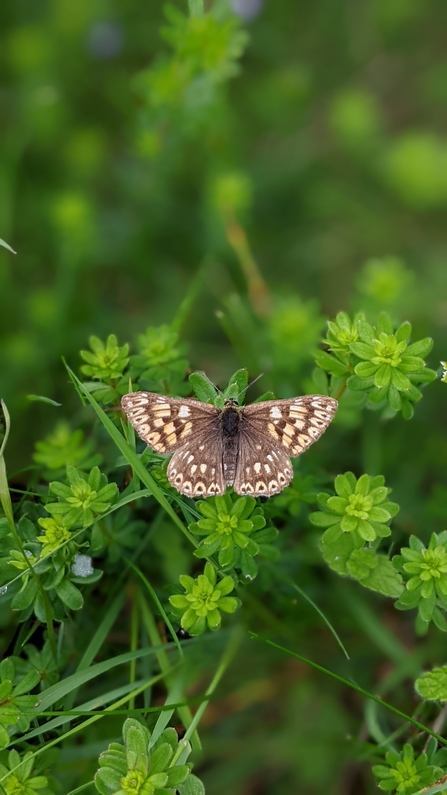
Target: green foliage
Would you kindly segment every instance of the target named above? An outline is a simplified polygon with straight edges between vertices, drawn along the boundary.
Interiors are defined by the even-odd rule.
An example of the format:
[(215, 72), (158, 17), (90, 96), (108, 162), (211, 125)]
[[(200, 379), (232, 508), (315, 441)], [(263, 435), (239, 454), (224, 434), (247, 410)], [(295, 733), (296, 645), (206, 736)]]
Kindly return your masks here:
[(0, 776), (7, 776), (4, 786), (0, 786), (3, 795), (36, 795), (36, 792), (42, 795), (52, 795), (53, 789), (48, 788), (48, 780), (46, 776), (42, 775), (34, 775), (35, 760), (31, 751), (25, 752), (22, 757), (15, 749), (8, 752), (7, 760), (5, 764), (0, 761)]
[(420, 625), (423, 630), (427, 629), (429, 623), (433, 621), (440, 630), (447, 631), (447, 622), (444, 614), (447, 609), (447, 530), (439, 534), (433, 533), (427, 548), (417, 536), (410, 536), (409, 547), (402, 547), (399, 554), (392, 559), (395, 567), (402, 575), (406, 582), (406, 589), (396, 604), (397, 608), (403, 610), (417, 608)]
[[(58, 519), (62, 519), (65, 526), (70, 528), (81, 525), (85, 527), (92, 524), (95, 517), (106, 512), (116, 499), (118, 491), (116, 484), (107, 482), (107, 477), (101, 473), (97, 466), (92, 469), (87, 478), (83, 477), (75, 467), (67, 466), (67, 485), (57, 481), (51, 482), (49, 489), (51, 495), (55, 495), (58, 499), (58, 503), (47, 503), (46, 508), (47, 512)], [(46, 527), (47, 533), (50, 529)]]
[(388, 752), (385, 758), (388, 765), (375, 765), (372, 772), (379, 780), (379, 788), (386, 792), (394, 791), (406, 795), (411, 795), (427, 787), (441, 777), (443, 770), (439, 767), (428, 764), (427, 755), (423, 753), (415, 757), (414, 750), (410, 744), (405, 744), (401, 753)]
[(257, 567), (254, 557), (260, 553), (265, 557), (275, 557), (275, 548), (270, 546), (271, 541), (275, 540), (277, 532), (273, 527), (265, 528), (266, 521), (262, 507), (257, 507), (254, 499), (250, 497), (239, 498), (235, 495), (226, 494), (203, 501), (199, 501), (196, 506), (203, 518), (189, 525), (189, 531), (203, 539), (194, 554), (198, 557), (209, 557), (217, 553), (219, 566), (226, 568), (233, 567), (240, 568), (244, 579), (253, 579), (257, 572)]
[(320, 547), (324, 558), (330, 567), (340, 574), (349, 575), (358, 580), (364, 586), (388, 596), (399, 597), (402, 591), (402, 580), (390, 561), (383, 555), (379, 554), (368, 546), (378, 539), (385, 538), (391, 534), (389, 523), (399, 510), (399, 506), (387, 499), (391, 489), (386, 487), (383, 476), (370, 477), (364, 474), (357, 480), (351, 471), (336, 477), (334, 484), (336, 497), (324, 492), (317, 495), (318, 502), (323, 509), (310, 515), (311, 522), (318, 527), (327, 528), (320, 541)]
[(175, 594), (169, 597), (170, 602), (180, 620), (181, 627), (191, 635), (201, 635), (207, 628), (215, 632), (221, 625), (221, 619), (220, 611), (233, 614), (239, 605), (239, 599), (227, 596), (234, 590), (234, 581), (230, 576), (226, 576), (217, 582), (216, 572), (210, 563), (206, 563), (202, 574), (195, 578), (185, 575), (180, 576), (180, 582), (185, 591), (185, 595)]
[(40, 680), (40, 673), (32, 670), (17, 680), (14, 665), (10, 658), (4, 658), (0, 664), (0, 747), (3, 748), (9, 744), (11, 736), (18, 733), (23, 734), (29, 727), (33, 711), (39, 704), (39, 697), (28, 694), (36, 687)]
[(328, 527), (324, 535), (325, 543), (333, 543), (338, 541), (343, 533), (351, 533), (361, 542), (372, 542), (378, 537), (385, 537), (390, 535), (391, 531), (388, 524), (399, 509), (398, 505), (387, 500), (388, 493), (392, 490), (384, 486), (385, 480), (381, 475), (373, 478), (364, 474), (357, 480), (352, 472), (348, 472), (343, 475), (338, 475), (334, 482), (334, 486), (337, 496), (332, 497), (328, 494), (322, 493), (318, 495), (318, 502), (325, 510), (311, 514), (311, 522), (320, 527)]
[(416, 691), (421, 698), (431, 701), (447, 702), (447, 666), (435, 668), (419, 677), (415, 680), (415, 687)]
[(325, 342), (331, 353), (321, 351), (317, 352), (317, 364), (332, 375), (332, 385), (331, 394), (335, 394), (346, 387), (354, 391), (365, 392), (369, 403), (378, 408), (384, 407), (386, 402), (393, 412), (401, 412), (404, 419), (411, 419), (414, 411), (413, 404), (423, 397), (418, 385), (433, 381), (436, 377), (435, 371), (427, 368), (424, 360), (433, 347), (433, 341), (428, 338), (409, 344), (412, 329), (410, 323), (404, 322), (395, 332), (391, 319), (387, 313), (383, 312), (378, 316), (375, 327), (367, 323), (362, 313), (355, 316), (352, 321), (346, 313), (339, 313), (335, 322), (328, 323), (328, 334)]
[(46, 474), (46, 478), (54, 477), (55, 471), (61, 474), (65, 471), (67, 465), (77, 467), (84, 471), (100, 463), (103, 458), (99, 455), (92, 454), (93, 446), (92, 440), (85, 440), (83, 431), (79, 429), (71, 431), (69, 424), (64, 421), (60, 421), (52, 432), (44, 440), (36, 442), (33, 461), (49, 470)]
[(99, 757), (100, 768), (95, 777), (96, 788), (103, 795), (125, 795), (129, 793), (141, 793), (141, 795), (151, 795), (155, 792), (161, 795), (169, 795), (175, 789), (182, 795), (184, 785), (191, 777), (189, 765), (181, 763), (181, 758), (185, 758), (185, 753), (180, 753), (178, 737), (174, 729), (170, 728), (164, 730), (154, 743), (151, 739), (151, 733), (138, 721), (128, 717), (123, 726), (124, 745), (114, 742)]

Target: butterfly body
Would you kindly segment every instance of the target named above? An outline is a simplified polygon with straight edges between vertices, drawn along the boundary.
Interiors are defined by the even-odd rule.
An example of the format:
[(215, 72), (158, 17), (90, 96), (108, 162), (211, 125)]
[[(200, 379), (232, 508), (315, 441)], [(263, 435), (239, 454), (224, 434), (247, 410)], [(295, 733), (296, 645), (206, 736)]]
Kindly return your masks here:
[(223, 409), (194, 399), (178, 399), (147, 392), (135, 392), (122, 397), (122, 407), (139, 436), (152, 448), (162, 454), (173, 453), (167, 472), (168, 480), (179, 492), (192, 497), (203, 497), (223, 494), (228, 486), (233, 486), (235, 492), (242, 495), (271, 496), (281, 491), (292, 480), (293, 472), (290, 456), (298, 456), (322, 435), (332, 420), (338, 405), (335, 399), (322, 395), (312, 395), (283, 400), (266, 401), (240, 407), (235, 400), (226, 400)]

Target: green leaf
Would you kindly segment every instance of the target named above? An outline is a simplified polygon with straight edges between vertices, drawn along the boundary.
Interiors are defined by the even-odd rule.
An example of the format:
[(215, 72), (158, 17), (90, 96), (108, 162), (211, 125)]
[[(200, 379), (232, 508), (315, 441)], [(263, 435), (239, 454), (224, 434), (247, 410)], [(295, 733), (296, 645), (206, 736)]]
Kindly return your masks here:
[(375, 351), (372, 345), (367, 344), (362, 342), (355, 342), (350, 344), (350, 348), (353, 353), (360, 358), (366, 360), (371, 360), (375, 355)]
[(351, 479), (347, 473), (343, 475), (337, 475), (334, 482), (335, 492), (341, 497), (347, 498), (354, 492), (355, 484), (355, 479), (353, 484)]
[(83, 596), (77, 587), (69, 580), (65, 579), (56, 589), (56, 593), (64, 604), (72, 610), (80, 610), (83, 606)]
[(0, 725), (0, 749), (2, 748), (6, 748), (8, 745), (11, 739), (5, 727), (1, 724)]
[(412, 330), (411, 324), (407, 320), (401, 324), (401, 326), (395, 331), (395, 336), (398, 342), (406, 341), (410, 338)]
[(347, 386), (353, 391), (365, 391), (373, 387), (374, 383), (374, 377), (367, 378), (361, 378), (355, 374), (352, 374), (347, 380)]
[(43, 396), (31, 394), (27, 394), (27, 399), (33, 402), (41, 402), (58, 407), (62, 406), (62, 404), (50, 398)]
[(340, 517), (341, 516), (318, 511), (310, 514), (310, 520), (315, 526), (322, 527), (328, 527), (340, 521)]
[(248, 383), (248, 370), (244, 368), (235, 372), (231, 377), (228, 385), (224, 392), (224, 397), (227, 399), (239, 399), (239, 402), (242, 403)]
[(150, 769), (151, 775), (154, 773), (159, 773), (165, 770), (165, 769), (169, 764), (173, 756), (173, 751), (172, 746), (166, 743), (158, 746), (151, 756)]
[(27, 673), (14, 688), (13, 693), (14, 698), (28, 693), (38, 685), (41, 680), (40, 672), (33, 670)]
[(390, 317), (386, 312), (383, 311), (379, 313), (376, 322), (376, 334), (384, 333), (388, 335), (393, 335), (393, 325), (392, 321)]
[(377, 564), (370, 574), (362, 580), (362, 585), (372, 590), (393, 598), (397, 598), (402, 594), (404, 587), (403, 581), (400, 575), (394, 568), (390, 560), (384, 556), (379, 555)]
[(393, 410), (397, 412), (401, 410), (402, 404), (400, 393), (392, 383), (389, 388), (388, 395), (388, 399), (390, 406)]
[(414, 410), (413, 405), (410, 401), (403, 399), (402, 400), (402, 410), (401, 408), (403, 418), (406, 420), (410, 420), (414, 414)]
[(244, 550), (242, 550), (240, 556), (240, 562), (242, 577), (246, 580), (253, 580), (257, 576), (258, 570), (257, 564), (253, 556), (249, 554)]
[(416, 680), (415, 685), (416, 693), (425, 700), (447, 702), (447, 666), (435, 668), (431, 671), (424, 674)]
[(347, 367), (341, 362), (333, 356), (325, 351), (317, 351), (315, 355), (315, 359), (318, 366), (336, 376), (341, 377), (345, 376), (349, 372)]
[(188, 379), (198, 400), (209, 403), (213, 403), (218, 393), (215, 387), (206, 376), (204, 373), (199, 371), (191, 374)]
[(341, 534), (337, 541), (331, 543), (327, 541), (325, 533), (319, 543), (320, 548), (324, 559), (331, 569), (342, 575), (347, 575), (347, 563), (352, 553), (356, 547), (356, 538), (351, 534), (345, 533)]
[[(379, 389), (383, 389), (389, 386), (391, 378), (392, 367), (388, 364), (381, 364), (374, 377), (374, 385)], [(385, 395), (382, 396), (385, 397)]]
[(368, 378), (375, 375), (378, 369), (378, 365), (372, 362), (368, 361), (363, 361), (356, 365), (355, 370), (355, 374), (362, 378)]
[(358, 330), (361, 341), (371, 344), (375, 338), (375, 335), (373, 327), (365, 321), (360, 320), (357, 325)]
[(193, 774), (190, 774), (185, 781), (177, 786), (178, 792), (182, 795), (205, 795), (205, 789), (202, 781)]
[(391, 372), (391, 383), (394, 387), (400, 391), (405, 391), (409, 389), (411, 385), (411, 383), (405, 374), (396, 368), (390, 368)]
[(11, 606), (13, 610), (24, 610), (32, 604), (37, 594), (38, 585), (34, 577), (31, 577), (23, 589), (17, 593), (16, 593), (11, 602)]
[(406, 354), (419, 357), (425, 359), (432, 349), (434, 343), (432, 338), (428, 337), (411, 344), (406, 348)]

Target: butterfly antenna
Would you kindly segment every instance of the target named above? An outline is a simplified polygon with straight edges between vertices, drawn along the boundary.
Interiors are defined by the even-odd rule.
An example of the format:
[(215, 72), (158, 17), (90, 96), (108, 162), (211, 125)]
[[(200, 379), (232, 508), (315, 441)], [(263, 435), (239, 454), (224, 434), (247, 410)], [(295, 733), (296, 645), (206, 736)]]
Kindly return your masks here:
[(242, 390), (241, 391), (236, 397), (236, 399), (244, 392), (247, 390), (261, 378), (265, 374), (261, 373), (263, 374), (258, 375), (255, 379), (248, 384), (247, 387)]

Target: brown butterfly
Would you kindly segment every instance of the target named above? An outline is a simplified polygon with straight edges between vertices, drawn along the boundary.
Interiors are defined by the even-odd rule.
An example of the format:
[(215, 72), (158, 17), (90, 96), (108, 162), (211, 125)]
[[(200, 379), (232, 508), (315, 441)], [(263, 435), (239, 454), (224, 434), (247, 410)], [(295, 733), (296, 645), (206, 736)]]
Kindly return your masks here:
[(172, 398), (149, 392), (136, 392), (125, 395), (121, 402), (124, 411), (140, 437), (155, 451), (162, 454), (174, 453), (167, 469), (167, 475), (170, 482), (179, 492), (191, 497), (204, 497), (224, 494), (229, 485), (240, 495), (271, 496), (278, 493), (290, 483), (293, 473), (290, 457), (298, 456), (319, 438), (333, 419), (338, 406), (337, 400), (323, 395), (311, 395), (283, 400), (271, 400), (240, 407), (234, 399), (226, 399), (223, 409), (194, 399)]

